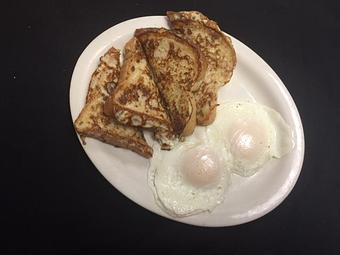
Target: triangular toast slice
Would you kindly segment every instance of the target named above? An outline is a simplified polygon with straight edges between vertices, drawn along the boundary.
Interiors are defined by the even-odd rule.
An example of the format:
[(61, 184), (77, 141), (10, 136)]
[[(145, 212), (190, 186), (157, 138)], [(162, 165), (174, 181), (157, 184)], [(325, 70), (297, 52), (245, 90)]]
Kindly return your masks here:
[(145, 29), (137, 29), (135, 35), (141, 43), (150, 65), (160, 92), (163, 99), (168, 110), (173, 127), (174, 132), (179, 135), (186, 136), (192, 134), (196, 125), (196, 105), (195, 100), (191, 91), (198, 89), (196, 85), (204, 70), (201, 57), (197, 49), (190, 44), (167, 29), (161, 28), (147, 28)]
[(207, 125), (213, 122), (216, 114), (217, 98), (217, 92), (219, 88), (229, 82), (233, 73), (233, 70), (236, 64), (236, 55), (230, 38), (223, 33), (218, 26), (217, 23), (209, 19), (201, 13), (196, 11), (188, 11), (174, 12), (168, 11), (167, 15), (170, 21), (171, 27), (177, 34), (197, 46), (204, 56), (207, 61), (207, 70), (202, 83), (195, 95), (197, 114), (197, 124), (202, 125)]
[(157, 86), (154, 81), (144, 53), (139, 41), (134, 37), (125, 45), (124, 52), (124, 60), (120, 74), (119, 80), (117, 86), (114, 91), (106, 102), (104, 108), (105, 113), (112, 116), (118, 121), (123, 124), (133, 126), (137, 126), (145, 128), (160, 128), (168, 130), (172, 129), (170, 120), (167, 113), (164, 108), (161, 101), (162, 100), (159, 92)]
[(131, 150), (147, 158), (151, 157), (153, 152), (151, 147), (147, 143), (141, 130), (133, 127), (126, 126), (119, 124), (111, 118), (105, 115), (103, 109), (104, 104), (110, 93), (113, 89), (118, 80), (120, 70), (119, 51), (112, 47), (104, 56), (100, 58), (100, 62), (97, 68), (91, 78), (85, 105), (74, 124), (76, 130), (84, 140), (84, 137), (91, 137), (106, 143)]

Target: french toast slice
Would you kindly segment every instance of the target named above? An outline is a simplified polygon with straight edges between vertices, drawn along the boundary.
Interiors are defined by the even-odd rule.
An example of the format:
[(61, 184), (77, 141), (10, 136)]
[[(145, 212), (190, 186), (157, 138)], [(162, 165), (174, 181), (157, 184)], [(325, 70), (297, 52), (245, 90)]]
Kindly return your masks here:
[(87, 94), (85, 105), (74, 123), (75, 128), (84, 141), (85, 137), (91, 137), (112, 145), (128, 149), (137, 153), (144, 157), (149, 158), (152, 156), (153, 152), (152, 148), (147, 143), (143, 135), (142, 131), (134, 127), (125, 126), (118, 123), (111, 118), (106, 116), (103, 109), (106, 100), (118, 81), (120, 70), (120, 64), (119, 59), (120, 55), (119, 51), (112, 47), (100, 58), (100, 62), (96, 70), (92, 75)]
[(117, 86), (114, 91), (104, 105), (104, 111), (108, 116), (112, 116), (119, 122), (126, 125), (143, 127), (144, 128), (152, 128), (155, 133), (155, 137), (163, 149), (169, 149), (173, 147), (171, 140), (175, 139), (172, 130), (172, 125), (169, 117), (162, 104), (162, 99), (157, 86), (155, 83), (145, 55), (141, 45), (137, 38), (133, 37), (126, 44), (124, 48), (124, 61), (121, 70)]
[(160, 94), (154, 81), (144, 53), (139, 41), (134, 37), (125, 45), (124, 52), (124, 61), (122, 66), (118, 83), (114, 91), (104, 105), (104, 111), (107, 115), (111, 115), (119, 122), (126, 125), (143, 127), (144, 128), (161, 128), (171, 130), (171, 122), (162, 104)]
[(191, 135), (196, 125), (196, 105), (194, 97), (191, 91), (198, 90), (197, 84), (200, 84), (200, 80), (205, 76), (201, 74), (205, 72), (202, 58), (197, 49), (186, 41), (165, 28), (146, 28), (136, 30), (135, 35), (141, 43), (155, 78), (155, 80), (171, 119), (174, 133), (183, 136)]
[(202, 125), (206, 125), (211, 124), (214, 120), (216, 115), (217, 97), (217, 92), (219, 88), (227, 83), (231, 79), (236, 62), (236, 55), (230, 38), (222, 32), (216, 22), (212, 21), (201, 13), (196, 11), (188, 11), (174, 12), (168, 11), (167, 16), (170, 22), (171, 27), (175, 33), (187, 40), (191, 43), (196, 45), (202, 53), (207, 61), (207, 69), (203, 81), (195, 95), (197, 111), (197, 124)]

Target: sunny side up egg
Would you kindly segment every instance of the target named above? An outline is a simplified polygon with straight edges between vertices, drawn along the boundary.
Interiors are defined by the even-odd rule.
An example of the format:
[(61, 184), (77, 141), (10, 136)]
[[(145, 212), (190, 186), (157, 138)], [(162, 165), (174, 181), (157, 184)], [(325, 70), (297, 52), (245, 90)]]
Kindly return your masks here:
[(207, 211), (212, 211), (215, 207), (223, 202), (225, 193), (231, 182), (231, 172), (243, 176), (250, 176), (254, 174), (268, 161), (272, 158), (279, 158), (289, 152), (293, 147), (292, 130), (278, 113), (272, 109), (256, 103), (240, 102), (231, 102), (218, 106), (216, 118), (213, 124), (207, 127), (197, 127), (193, 135), (189, 137), (183, 142), (178, 143), (171, 151), (161, 151), (156, 143), (154, 147), (154, 155), (150, 163), (148, 181), (158, 206), (173, 217), (184, 217)]
[(278, 112), (266, 106), (255, 103), (243, 102), (230, 102), (219, 106), (217, 110), (217, 117), (214, 123), (207, 128), (208, 136), (216, 143), (223, 142), (232, 166), (231, 171), (242, 176), (250, 176), (254, 174), (268, 161), (273, 158), (280, 158), (292, 150), (294, 146), (293, 137), (293, 131)]
[(182, 217), (191, 215), (206, 211), (211, 211), (223, 201), (225, 191), (230, 182), (230, 173), (226, 153), (221, 153), (225, 148), (214, 145), (210, 142), (205, 128), (201, 127), (196, 129), (194, 133), (183, 142), (178, 143), (171, 151), (161, 151), (158, 145), (154, 146), (154, 155), (151, 161), (148, 179), (149, 185), (153, 191), (156, 202), (165, 212), (174, 217)]

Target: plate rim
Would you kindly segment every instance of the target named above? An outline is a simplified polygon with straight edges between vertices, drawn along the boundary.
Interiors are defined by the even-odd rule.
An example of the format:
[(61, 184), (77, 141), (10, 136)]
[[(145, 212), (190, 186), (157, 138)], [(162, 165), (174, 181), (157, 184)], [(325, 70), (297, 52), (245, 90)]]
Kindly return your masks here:
[[(164, 217), (173, 221), (196, 226), (207, 227), (224, 227), (244, 224), (258, 219), (272, 211), (276, 208), (286, 199), (293, 189), (301, 173), (304, 160), (305, 150), (305, 142), (303, 126), (298, 109), (289, 91), (280, 78), (267, 62), (247, 45), (233, 36), (223, 31), (222, 32), (231, 37), (232, 41), (236, 41), (249, 52), (257, 58), (261, 64), (265, 66), (273, 74), (272, 78), (276, 80), (280, 89), (286, 100), (290, 103), (289, 106), (292, 112), (294, 113), (292, 117), (297, 125), (298, 132), (295, 132), (296, 140), (295, 146), (298, 146), (299, 164), (296, 166), (294, 178), (292, 179), (288, 188), (271, 206), (254, 215), (244, 218), (237, 223), (217, 225), (213, 224), (211, 225), (195, 224), (197, 223), (186, 222), (186, 217), (182, 218), (174, 218), (168, 215), (155, 211), (151, 208), (145, 206), (140, 202), (135, 200), (111, 182), (107, 176), (101, 171), (97, 165), (91, 158), (86, 150), (78, 133), (75, 131), (82, 148), (89, 159), (103, 177), (116, 189), (123, 195), (133, 202), (145, 209), (159, 216)], [(155, 19), (163, 19), (167, 16), (159, 15), (153, 15), (149, 16), (143, 16), (130, 19), (124, 21), (116, 24), (108, 28), (96, 36), (91, 41), (80, 54), (73, 69), (72, 76), (70, 83), (69, 94), (69, 103), (72, 121), (73, 123), (77, 116), (72, 109), (72, 99), (73, 95), (72, 88), (72, 84), (75, 82), (77, 73), (82, 60), (101, 38), (112, 29), (132, 23), (140, 20)], [(111, 42), (115, 42), (113, 38)]]

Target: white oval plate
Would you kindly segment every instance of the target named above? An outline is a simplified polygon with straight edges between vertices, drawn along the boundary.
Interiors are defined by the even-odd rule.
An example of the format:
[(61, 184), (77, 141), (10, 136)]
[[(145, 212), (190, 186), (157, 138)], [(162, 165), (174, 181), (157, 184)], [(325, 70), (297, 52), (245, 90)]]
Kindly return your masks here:
[[(302, 167), (304, 152), (304, 137), (302, 124), (295, 103), (283, 83), (271, 68), (254, 52), (235, 38), (231, 37), (237, 56), (237, 65), (230, 83), (219, 90), (219, 102), (238, 99), (261, 103), (277, 110), (294, 130), (295, 147), (293, 151), (281, 159), (271, 161), (253, 177), (243, 178), (236, 175), (232, 175), (232, 184), (225, 196), (225, 201), (212, 212), (183, 218), (173, 218), (166, 214), (155, 204), (152, 192), (147, 183), (147, 171), (149, 164), (148, 160), (132, 152), (105, 144), (87, 137), (87, 144), (83, 147), (88, 156), (103, 176), (116, 188), (130, 199), (148, 210), (168, 218), (184, 223), (202, 226), (228, 226), (240, 224), (254, 220), (268, 213), (282, 202), (292, 189), (296, 182)], [(165, 16), (150, 16), (128, 20), (112, 27), (101, 34), (90, 43), (81, 55), (78, 60), (73, 73), (70, 89), (70, 105), (73, 122), (75, 120), (84, 105), (86, 95), (91, 75), (96, 68), (100, 57), (112, 46), (122, 50), (125, 43), (130, 39), (137, 28), (154, 27), (168, 27), (167, 20)]]

